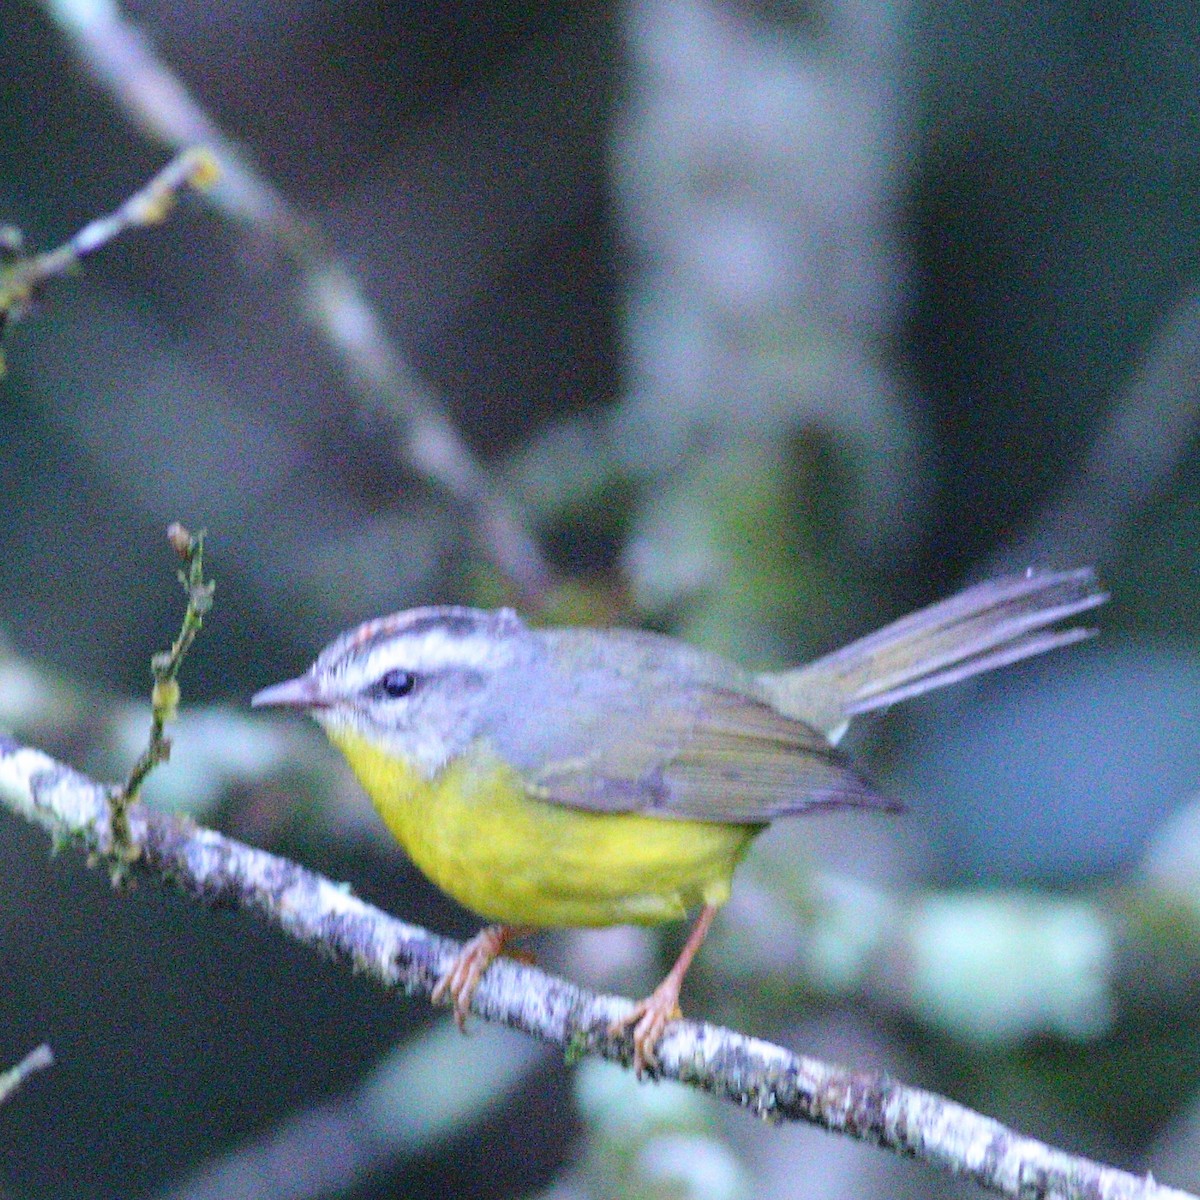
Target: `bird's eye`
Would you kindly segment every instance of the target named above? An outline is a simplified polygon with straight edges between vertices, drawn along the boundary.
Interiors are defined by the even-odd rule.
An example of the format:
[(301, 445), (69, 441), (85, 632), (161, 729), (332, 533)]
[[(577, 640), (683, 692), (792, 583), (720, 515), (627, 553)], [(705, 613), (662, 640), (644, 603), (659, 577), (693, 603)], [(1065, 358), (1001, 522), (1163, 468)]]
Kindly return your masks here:
[(391, 669), (382, 676), (375, 686), (377, 691), (389, 699), (397, 699), (406, 696), (413, 690), (416, 681), (414, 673), (401, 669)]

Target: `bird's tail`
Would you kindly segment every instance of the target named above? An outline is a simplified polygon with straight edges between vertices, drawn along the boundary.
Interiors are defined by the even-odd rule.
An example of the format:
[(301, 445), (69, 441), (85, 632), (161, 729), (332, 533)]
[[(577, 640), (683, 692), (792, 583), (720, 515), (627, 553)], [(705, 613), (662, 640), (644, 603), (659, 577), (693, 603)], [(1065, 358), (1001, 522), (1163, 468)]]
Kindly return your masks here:
[(821, 730), (836, 742), (852, 717), (1091, 636), (1096, 631), (1083, 627), (1050, 628), (1059, 622), (1107, 601), (1090, 568), (1060, 572), (1030, 571), (977, 584), (948, 599), (911, 614), (846, 647), (795, 670), (759, 677), (780, 710)]

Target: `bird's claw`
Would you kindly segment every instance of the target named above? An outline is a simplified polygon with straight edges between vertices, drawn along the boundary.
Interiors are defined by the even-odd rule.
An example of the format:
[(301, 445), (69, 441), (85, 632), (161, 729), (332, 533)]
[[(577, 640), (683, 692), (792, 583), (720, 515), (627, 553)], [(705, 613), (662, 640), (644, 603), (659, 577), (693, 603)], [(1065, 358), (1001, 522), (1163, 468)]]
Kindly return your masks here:
[[(448, 998), (453, 1005), (455, 1021), (461, 1031), (465, 1032), (466, 1022), (475, 992), (484, 973), (490, 965), (504, 950), (508, 941), (521, 931), (505, 926), (488, 926), (466, 942), (450, 967), (438, 981), (431, 993), (431, 1001), (436, 1007)], [(533, 955), (522, 951), (515, 955), (523, 961), (534, 962)]]
[(628, 1014), (610, 1023), (609, 1034), (618, 1037), (632, 1026), (633, 1066), (636, 1077), (640, 1080), (648, 1073), (656, 1072), (659, 1064), (656, 1051), (663, 1034), (671, 1023), (683, 1017), (678, 1002), (678, 988), (660, 987), (648, 997), (636, 1003)]
[(483, 973), (499, 953), (505, 940), (497, 927), (487, 927), (465, 944), (449, 968), (438, 981), (431, 994), (432, 1003), (437, 1006), (447, 1000), (453, 1005), (455, 1021), (461, 1031), (465, 1031), (466, 1021), (473, 997)]

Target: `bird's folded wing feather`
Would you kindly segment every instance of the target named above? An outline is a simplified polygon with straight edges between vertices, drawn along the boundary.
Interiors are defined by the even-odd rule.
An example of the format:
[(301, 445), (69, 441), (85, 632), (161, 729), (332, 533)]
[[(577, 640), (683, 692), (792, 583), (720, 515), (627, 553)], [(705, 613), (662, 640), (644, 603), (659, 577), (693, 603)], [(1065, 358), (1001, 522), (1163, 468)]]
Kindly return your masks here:
[(847, 807), (897, 808), (867, 785), (818, 731), (780, 714), (765, 703), (735, 691), (699, 687), (650, 712), (610, 712), (595, 730), (590, 745), (575, 747), (577, 753), (553, 760), (532, 775), (539, 796), (568, 806), (604, 812), (639, 812), (660, 817), (751, 824), (813, 809)]

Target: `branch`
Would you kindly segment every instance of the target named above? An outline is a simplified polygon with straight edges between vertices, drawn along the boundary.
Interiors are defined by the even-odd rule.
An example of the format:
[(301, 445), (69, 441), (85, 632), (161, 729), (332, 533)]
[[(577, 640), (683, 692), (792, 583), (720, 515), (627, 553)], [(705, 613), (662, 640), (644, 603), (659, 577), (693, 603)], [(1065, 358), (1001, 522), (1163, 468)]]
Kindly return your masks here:
[[(1016, 1047), (1044, 1038), (1091, 1043), (1132, 1021), (1189, 1019), (1200, 999), (1200, 867), (1187, 852), (1200, 842), (1200, 802), (1197, 795), (1157, 831), (1144, 862), (1127, 881), (1080, 892), (965, 888), (908, 894), (799, 861), (792, 842), (767, 840), (741, 868), (734, 897), (713, 934), (723, 982), (742, 992), (747, 1012), (763, 1023), (788, 1019), (798, 989), (816, 1003), (844, 1002), (908, 1021), (971, 1046)], [(304, 811), (323, 837), (352, 840), (378, 832), (369, 805), (339, 760), (332, 771), (326, 740), (313, 724), (253, 717), (244, 709), (217, 704), (193, 707), (173, 733), (174, 769), (154, 777), (146, 795), (152, 805), (203, 822), (237, 796), (265, 786), (281, 796), (301, 782), (313, 793)], [(66, 751), (101, 772), (140, 753), (150, 707), (69, 683), (0, 641), (0, 727), (23, 742)], [(720, 953), (725, 944), (737, 946), (737, 954)]]
[[(86, 258), (129, 230), (157, 225), (166, 220), (182, 188), (189, 187), (201, 191), (214, 185), (218, 167), (206, 151), (190, 149), (183, 151), (113, 212), (90, 222), (55, 250), (34, 254), (26, 253), (21, 232), (10, 226), (0, 227), (0, 335), (8, 323), (21, 320), (49, 282), (74, 274)], [(0, 378), (4, 372), (4, 360), (0, 355)]]
[[(880, 1073), (847, 1071), (717, 1026), (681, 1020), (670, 1027), (659, 1048), (660, 1076), (687, 1083), (748, 1108), (766, 1119), (803, 1121), (924, 1160), (1005, 1196), (1100, 1200), (1133, 1200), (1136, 1196), (1183, 1200), (1186, 1194), (1047, 1146), (940, 1096), (898, 1084)], [(295, 864), (181, 820), (134, 805), (129, 811), (130, 833), (140, 852), (133, 871), (173, 881), (189, 894), (208, 902), (258, 912), (291, 936), (372, 977), (387, 988), (428, 996), (461, 947), (456, 943), (386, 915), (330, 881)], [(632, 1007), (627, 999), (594, 994), (532, 968), (503, 958), (488, 968), (471, 1007), (481, 1018), (505, 1024), (559, 1046), (573, 1059), (587, 1053), (630, 1065), (633, 1050), (628, 1034), (609, 1034), (610, 1024)], [(57, 844), (75, 843), (95, 858), (112, 853), (106, 789), (38, 751), (0, 736), (0, 802), (48, 831)]]
[(211, 202), (226, 218), (244, 226), (281, 251), (299, 271), (303, 307), (358, 388), (368, 413), (398, 428), (397, 448), (418, 472), (461, 504), (470, 516), (484, 551), (526, 602), (539, 607), (551, 585), (551, 573), (513, 500), (499, 489), (457, 431), (442, 400), (385, 335), (383, 319), (319, 229), (288, 202), (271, 181), (256, 168), (248, 151), (222, 132), (131, 23), (125, 21), (115, 0), (43, 0), (44, 7), (98, 81), (150, 138), (180, 150), (201, 144), (211, 149), (220, 165), (220, 181), (208, 192)]

